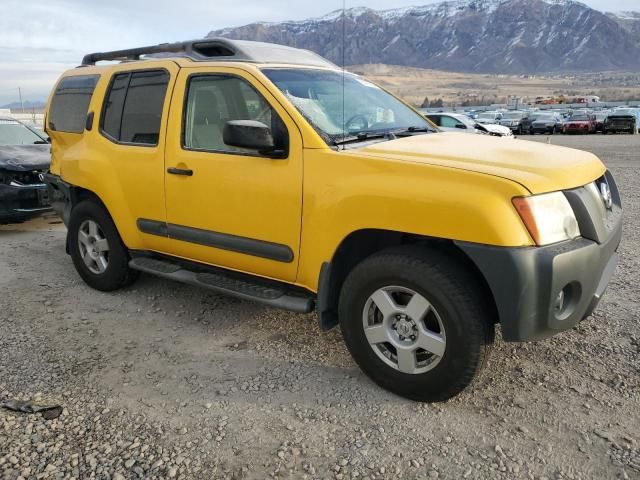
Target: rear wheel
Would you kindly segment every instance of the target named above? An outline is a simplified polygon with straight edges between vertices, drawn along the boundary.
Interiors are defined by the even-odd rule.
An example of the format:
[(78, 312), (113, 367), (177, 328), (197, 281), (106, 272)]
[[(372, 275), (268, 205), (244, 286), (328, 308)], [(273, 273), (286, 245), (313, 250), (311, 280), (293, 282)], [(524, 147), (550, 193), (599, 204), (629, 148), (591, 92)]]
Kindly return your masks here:
[(138, 272), (131, 270), (128, 265), (130, 258), (127, 250), (121, 240), (116, 227), (106, 209), (98, 203), (92, 200), (86, 200), (81, 202), (73, 208), (69, 222), (68, 239), (70, 252), (75, 268), (84, 281), (93, 288), (103, 291), (113, 291), (132, 283), (138, 278)]
[(356, 362), (371, 379), (381, 386), (399, 395), (418, 401), (444, 401), (456, 395), (476, 379), (489, 354), (494, 338), (493, 320), (476, 279), (457, 263), (441, 252), (430, 250), (402, 249), (380, 253), (363, 261), (349, 275), (342, 288), (339, 311), (340, 321), (346, 344)]

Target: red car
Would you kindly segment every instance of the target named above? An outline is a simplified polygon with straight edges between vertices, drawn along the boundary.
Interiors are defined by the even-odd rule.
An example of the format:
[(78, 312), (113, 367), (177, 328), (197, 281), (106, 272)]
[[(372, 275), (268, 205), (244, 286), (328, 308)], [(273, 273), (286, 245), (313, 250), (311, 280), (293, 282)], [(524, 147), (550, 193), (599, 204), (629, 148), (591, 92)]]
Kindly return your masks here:
[(563, 129), (563, 133), (568, 134), (574, 133), (585, 134), (596, 133), (596, 127), (597, 123), (595, 115), (589, 114), (583, 114), (582, 113), (573, 115), (570, 119), (565, 122)]

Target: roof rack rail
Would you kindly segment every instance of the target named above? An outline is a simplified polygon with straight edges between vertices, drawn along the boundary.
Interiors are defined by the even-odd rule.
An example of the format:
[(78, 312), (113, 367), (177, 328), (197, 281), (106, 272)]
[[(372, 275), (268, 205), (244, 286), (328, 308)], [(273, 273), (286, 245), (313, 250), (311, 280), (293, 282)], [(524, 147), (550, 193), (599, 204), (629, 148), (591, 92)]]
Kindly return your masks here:
[(99, 61), (123, 61), (140, 60), (140, 56), (147, 55), (169, 54), (176, 53), (197, 60), (210, 60), (214, 57), (217, 58), (250, 60), (235, 48), (232, 41), (225, 39), (217, 39), (206, 39), (172, 43), (165, 43), (151, 46), (105, 52), (92, 53), (84, 56), (82, 62), (82, 66), (94, 65)]
[(84, 56), (81, 66), (91, 66), (100, 61), (133, 61), (140, 60), (143, 55), (151, 55), (162, 57), (181, 56), (196, 61), (241, 61), (259, 63), (293, 63), (311, 66), (319, 66), (337, 68), (333, 63), (310, 51), (298, 49), (282, 45), (251, 41), (235, 40), (224, 38), (207, 38), (203, 39), (181, 42), (160, 44), (152, 46), (105, 52), (90, 53)]

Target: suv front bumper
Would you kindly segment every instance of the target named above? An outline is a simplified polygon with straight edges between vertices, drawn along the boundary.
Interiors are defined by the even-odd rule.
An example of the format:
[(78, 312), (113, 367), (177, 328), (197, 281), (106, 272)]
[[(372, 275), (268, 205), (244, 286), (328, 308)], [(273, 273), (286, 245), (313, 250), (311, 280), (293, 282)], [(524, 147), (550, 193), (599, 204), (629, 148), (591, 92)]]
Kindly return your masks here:
[(51, 209), (49, 202), (46, 185), (42, 184), (12, 185), (0, 184), (0, 223), (20, 222), (36, 216)]
[[(493, 294), (498, 310), (504, 341), (529, 341), (540, 340), (574, 327), (595, 310), (613, 275), (618, 258), (617, 249), (621, 239), (622, 230), (620, 224), (615, 232), (604, 245), (582, 238), (545, 247), (513, 248), (494, 247), (460, 242), (456, 244), (474, 261), (486, 279)], [(565, 309), (559, 312), (556, 307), (556, 299), (565, 288)]]
[(547, 246), (512, 248), (461, 242), (455, 242), (476, 265), (487, 282), (495, 301), (504, 339), (508, 341), (531, 341), (546, 338), (575, 326), (582, 320), (593, 313), (604, 293), (613, 275), (618, 259), (617, 251), (622, 237), (622, 208), (619, 193), (612, 177), (608, 171), (598, 182), (606, 182), (610, 187), (613, 199), (612, 209), (606, 210), (602, 205), (596, 188), (578, 188), (564, 192), (573, 209), (581, 229), (583, 237)]

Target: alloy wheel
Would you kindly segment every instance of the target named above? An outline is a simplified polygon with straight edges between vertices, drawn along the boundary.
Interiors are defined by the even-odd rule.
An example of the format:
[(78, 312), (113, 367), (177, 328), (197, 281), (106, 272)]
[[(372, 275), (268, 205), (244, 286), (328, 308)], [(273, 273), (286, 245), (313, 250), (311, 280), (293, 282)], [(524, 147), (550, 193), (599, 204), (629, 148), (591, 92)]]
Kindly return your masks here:
[(446, 347), (446, 337), (442, 320), (436, 309), (424, 296), (409, 288), (397, 286), (389, 286), (377, 289), (367, 300), (363, 310), (363, 326), (365, 335), (371, 347), (379, 358), (389, 366), (407, 374), (421, 374), (434, 368), (443, 357)]
[(109, 245), (104, 233), (98, 224), (92, 220), (86, 220), (82, 222), (78, 231), (78, 243), (80, 255), (88, 269), (95, 274), (102, 274), (107, 270), (109, 261)]

